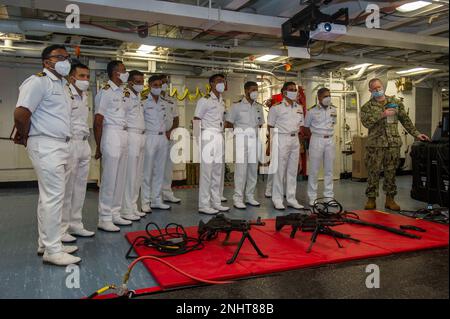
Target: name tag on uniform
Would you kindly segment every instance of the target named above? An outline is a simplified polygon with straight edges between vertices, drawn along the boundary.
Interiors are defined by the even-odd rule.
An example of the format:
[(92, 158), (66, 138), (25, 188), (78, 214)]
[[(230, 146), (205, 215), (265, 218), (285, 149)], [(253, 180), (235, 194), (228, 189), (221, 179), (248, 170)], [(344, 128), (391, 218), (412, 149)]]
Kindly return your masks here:
[(52, 95), (62, 95), (63, 93), (59, 91), (52, 91)]

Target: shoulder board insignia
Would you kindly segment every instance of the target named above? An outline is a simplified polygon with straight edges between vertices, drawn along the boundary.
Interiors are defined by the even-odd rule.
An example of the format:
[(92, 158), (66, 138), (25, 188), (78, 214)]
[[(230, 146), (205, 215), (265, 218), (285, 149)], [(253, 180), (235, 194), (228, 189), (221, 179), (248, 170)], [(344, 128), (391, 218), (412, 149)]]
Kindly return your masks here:
[(148, 99), (149, 92), (147, 89), (145, 92), (144, 90), (141, 94), (141, 100), (145, 100)]
[(104, 85), (102, 89), (104, 90), (108, 90), (111, 86), (108, 84), (105, 85), (105, 87)]
[(239, 100), (234, 102), (233, 103), (237, 104), (242, 102), (244, 100), (242, 99)]
[(307, 108), (308, 111), (313, 109), (318, 105), (313, 105)]
[(204, 97), (204, 98), (208, 99), (212, 96), (210, 94), (206, 94)]
[(162, 97), (161, 95), (161, 99), (166, 102), (170, 104), (174, 104), (175, 103), (171, 101), (165, 97)]
[(129, 98), (130, 96), (130, 92), (128, 90), (124, 90), (124, 97)]
[(36, 74), (36, 76), (41, 77), (43, 77), (47, 75), (45, 72), (40, 72)]

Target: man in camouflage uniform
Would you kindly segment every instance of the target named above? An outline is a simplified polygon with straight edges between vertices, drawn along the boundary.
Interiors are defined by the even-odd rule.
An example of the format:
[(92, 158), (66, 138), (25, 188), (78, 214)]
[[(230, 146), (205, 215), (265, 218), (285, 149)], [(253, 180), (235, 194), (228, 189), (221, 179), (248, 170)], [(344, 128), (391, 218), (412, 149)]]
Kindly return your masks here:
[(421, 133), (417, 130), (406, 112), (402, 101), (393, 96), (386, 96), (382, 82), (376, 78), (369, 81), (369, 89), (373, 97), (361, 109), (361, 120), (363, 125), (369, 130), (366, 148), (365, 161), (368, 172), (368, 186), (366, 190), (366, 195), (368, 198), (365, 209), (369, 210), (376, 209), (376, 199), (378, 192), (380, 173), (384, 168), (384, 178), (383, 189), (386, 195), (386, 199), (385, 208), (396, 211), (400, 211), (399, 205), (395, 202), (394, 197), (397, 193), (397, 188), (395, 182), (395, 177), (400, 157), (400, 149), (402, 142), (398, 130), (398, 122), (400, 122), (409, 134), (422, 141), (430, 141), (429, 137)]

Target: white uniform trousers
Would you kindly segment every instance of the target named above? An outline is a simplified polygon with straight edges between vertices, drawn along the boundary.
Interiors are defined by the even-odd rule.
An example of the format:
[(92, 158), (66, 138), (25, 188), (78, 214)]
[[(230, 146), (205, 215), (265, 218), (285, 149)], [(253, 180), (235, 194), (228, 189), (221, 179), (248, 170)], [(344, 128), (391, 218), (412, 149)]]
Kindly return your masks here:
[(50, 254), (55, 254), (61, 252), (62, 248), (61, 237), (61, 228), (62, 212), (64, 201), (65, 190), (69, 174), (69, 166), (70, 148), (69, 144), (65, 141), (42, 136), (33, 136), (28, 139), (27, 148), (28, 154), (38, 178), (39, 198), (37, 210), (39, 239), (38, 244), (40, 248), (44, 248)]
[(257, 182), (258, 157), (257, 154), (258, 149), (257, 145), (258, 141), (257, 136), (244, 135), (238, 136), (237, 134), (236, 139), (246, 139), (236, 143), (236, 162), (234, 176), (235, 189), (233, 198), (234, 202), (244, 202), (244, 194), (247, 199), (254, 199), (254, 194)]
[(66, 187), (62, 219), (62, 234), (66, 233), (70, 230), (75, 230), (84, 229), (84, 226), (82, 222), (82, 211), (85, 200), (87, 183), (89, 171), (91, 155), (91, 149), (88, 140), (86, 139), (74, 137), (70, 142), (69, 178)]
[(333, 186), (333, 171), (336, 147), (335, 146), (334, 137), (326, 138), (312, 134), (309, 147), (309, 157), (310, 161), (308, 183), (308, 192), (309, 201), (312, 202), (317, 199), (318, 181), (318, 176), (321, 165), (323, 161), (324, 173), (324, 197), (334, 197)]
[(176, 142), (171, 140), (170, 142), (169, 140), (168, 146), (167, 157), (165, 162), (164, 179), (162, 191), (164, 196), (173, 196), (172, 186), (173, 174), (173, 162), (171, 158), (170, 157), (170, 152), (171, 148), (175, 145)]
[(201, 160), (200, 167), (199, 190), (199, 209), (211, 208), (214, 206), (221, 206), (221, 193), (223, 189), (224, 157), (224, 138), (223, 133), (210, 130), (203, 130), (201, 135)]
[(135, 133), (128, 131), (128, 154), (126, 176), (125, 187), (122, 211), (122, 216), (131, 215), (138, 211), (137, 203), (141, 186), (142, 185), (143, 177), (144, 155), (146, 138), (144, 134)]
[(101, 142), (102, 162), (102, 176), (100, 188), (99, 203), (99, 220), (107, 222), (120, 217), (120, 213), (125, 185), (125, 180), (127, 164), (128, 146), (128, 132), (119, 128), (105, 126), (103, 130), (103, 134)]
[(288, 202), (296, 202), (296, 194), (297, 180), (299, 157), (300, 145), (297, 133), (292, 136), (290, 134), (278, 134), (278, 160), (277, 164), (278, 166), (273, 178), (272, 201), (279, 201), (283, 202), (284, 186), (285, 184), (286, 198)]
[(158, 135), (158, 133), (147, 132), (146, 137), (144, 161), (144, 177), (141, 189), (141, 202), (142, 206), (151, 204), (149, 203), (158, 204), (162, 203), (162, 184), (163, 186), (165, 168), (167, 157), (168, 146), (169, 142), (165, 134)]
[(273, 184), (273, 174), (269, 174), (265, 175), (267, 176), (266, 188), (265, 192), (266, 194), (270, 194), (270, 195), (272, 194)]

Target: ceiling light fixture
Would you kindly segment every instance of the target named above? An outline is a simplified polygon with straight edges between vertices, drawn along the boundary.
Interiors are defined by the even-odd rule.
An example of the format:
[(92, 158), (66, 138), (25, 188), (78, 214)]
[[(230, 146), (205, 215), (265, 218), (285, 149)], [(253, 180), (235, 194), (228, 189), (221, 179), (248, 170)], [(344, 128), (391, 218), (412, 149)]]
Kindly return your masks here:
[(422, 67), (418, 67), (416, 68), (409, 69), (407, 70), (397, 71), (396, 73), (401, 75), (410, 74), (426, 73), (434, 71), (437, 71), (434, 69), (426, 68)]
[(156, 46), (145, 45), (141, 45), (137, 50), (136, 52), (140, 54), (148, 54), (155, 50), (156, 48)]
[(281, 57), (277, 55), (265, 55), (260, 57), (259, 57), (254, 60), (262, 62), (267, 62), (275, 59)]
[(415, 11), (425, 7), (432, 4), (430, 3), (432, 2), (422, 1), (416, 1), (408, 3), (402, 5), (397, 8), (397, 11), (404, 13)]

